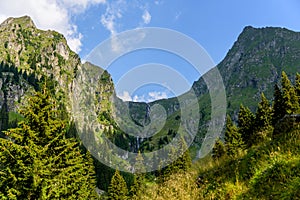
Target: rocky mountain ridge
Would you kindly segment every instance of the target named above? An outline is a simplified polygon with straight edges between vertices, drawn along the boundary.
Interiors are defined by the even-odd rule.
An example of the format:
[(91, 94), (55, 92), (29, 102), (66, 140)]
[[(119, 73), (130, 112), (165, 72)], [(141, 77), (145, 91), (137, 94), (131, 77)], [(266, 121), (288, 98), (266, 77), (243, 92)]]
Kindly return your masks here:
[[(95, 107), (102, 120), (103, 127), (109, 128), (114, 123), (110, 96), (114, 95), (114, 86), (109, 74), (100, 68), (89, 63), (82, 64), (78, 55), (70, 50), (64, 36), (54, 31), (44, 31), (36, 28), (29, 16), (18, 18), (9, 18), (0, 25), (0, 53), (1, 71), (0, 76), (0, 106), (6, 104), (9, 112), (16, 112), (17, 108), (16, 102), (22, 102), (22, 97), (39, 87), (39, 83), (51, 79), (52, 88), (57, 98), (65, 104), (67, 111), (71, 112), (73, 102), (77, 100), (73, 98), (80, 89), (75, 90), (77, 77), (79, 74), (82, 83), (86, 83), (84, 87), (88, 88), (90, 84), (95, 84), (93, 97), (100, 103)], [(255, 28), (248, 26), (242, 32), (223, 60), (216, 66), (222, 77), (226, 90), (228, 106), (228, 112), (236, 114), (241, 103), (255, 110), (261, 92), (265, 93), (268, 98), (272, 97), (274, 83), (278, 82), (282, 69), (290, 76), (300, 70), (300, 34), (286, 29), (269, 27), (263, 28)], [(180, 119), (180, 106), (176, 97), (150, 103), (150, 105), (159, 104), (166, 108), (167, 120), (162, 130), (154, 138), (143, 141), (142, 147), (157, 146), (160, 141), (169, 142), (172, 134), (166, 137), (170, 129), (175, 130), (179, 127)], [(198, 97), (199, 109), (201, 119), (199, 133), (194, 141), (200, 146), (205, 133), (210, 119), (210, 97), (204, 79), (200, 78), (191, 88)], [(146, 113), (145, 104), (129, 102), (131, 117), (139, 127), (143, 122)], [(93, 76), (98, 73), (103, 76)], [(188, 96), (188, 93), (181, 96)]]

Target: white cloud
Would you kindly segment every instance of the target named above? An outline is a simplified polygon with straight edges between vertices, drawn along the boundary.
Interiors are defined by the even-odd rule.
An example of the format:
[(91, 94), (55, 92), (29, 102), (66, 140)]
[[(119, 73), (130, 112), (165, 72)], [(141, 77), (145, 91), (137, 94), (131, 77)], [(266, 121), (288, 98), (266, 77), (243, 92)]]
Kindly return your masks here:
[(149, 24), (151, 20), (151, 16), (149, 12), (147, 11), (149, 10), (145, 10), (143, 15), (142, 16), (144, 24)]
[(166, 92), (162, 92), (152, 91), (154, 92), (149, 92), (148, 95), (149, 96), (148, 101), (149, 102), (161, 99), (165, 99), (168, 98), (167, 94)]
[(55, 0), (11, 0), (9, 1), (0, 1), (0, 21), (2, 21), (9, 17), (19, 17), (25, 15), (29, 15), (33, 20), (37, 27), (41, 29), (47, 30), (49, 29), (57, 31), (63, 34), (66, 38), (71, 49), (76, 52), (80, 52), (82, 44), (81, 42), (82, 34), (77, 31), (77, 27), (71, 20), (71, 16), (80, 12), (84, 12), (89, 6), (94, 4), (105, 3), (105, 0), (61, 0), (63, 1)]
[(176, 21), (179, 19), (182, 13), (183, 12), (178, 12), (175, 16), (174, 20), (175, 18), (175, 22)]
[(144, 95), (140, 96), (136, 95), (133, 97), (133, 101), (136, 102), (148, 102), (145, 98), (145, 96)]
[(164, 99), (168, 98), (168, 96), (166, 92), (152, 91), (145, 95), (135, 95), (132, 97), (128, 91), (123, 91), (123, 92), (118, 94), (118, 97), (124, 101), (142, 102), (152, 102), (157, 100)]
[(94, 4), (105, 4), (106, 2), (106, 0), (62, 0), (58, 2), (68, 9), (70, 9), (74, 12), (75, 12), (79, 13), (84, 11), (85, 10), (90, 6)]
[(130, 95), (128, 91), (124, 91), (120, 94), (118, 94), (118, 97), (124, 101), (132, 101), (133, 100)]
[(161, 2), (157, 0), (156, 0), (153, 2), (157, 5), (159, 5)]
[(104, 27), (113, 35), (117, 33), (116, 26), (116, 21), (117, 19), (121, 19), (123, 15), (122, 14), (126, 8), (127, 6), (126, 1), (122, 0), (117, 0), (119, 1), (114, 1), (110, 3), (108, 2), (106, 2), (106, 11), (105, 13), (101, 15), (101, 22)]
[[(151, 16), (148, 10), (148, 5), (149, 4), (137, 1), (116, 0), (116, 1), (105, 1), (106, 9), (105, 13), (101, 15), (101, 23), (105, 29), (109, 31), (112, 37), (111, 44), (112, 51), (117, 52), (122, 51), (124, 44), (123, 46), (124, 41), (119, 41), (117, 37), (115, 37), (119, 32), (128, 29), (134, 28), (138, 28), (150, 23), (151, 21)], [(142, 12), (141, 19), (132, 19), (132, 12), (138, 12), (136, 13)], [(126, 24), (126, 29), (124, 29), (124, 24)]]

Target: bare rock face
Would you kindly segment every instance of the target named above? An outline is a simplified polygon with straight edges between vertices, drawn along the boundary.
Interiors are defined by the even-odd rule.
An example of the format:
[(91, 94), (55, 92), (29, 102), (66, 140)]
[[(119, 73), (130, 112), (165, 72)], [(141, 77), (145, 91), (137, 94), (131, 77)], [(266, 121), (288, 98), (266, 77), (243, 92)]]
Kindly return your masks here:
[(11, 17), (7, 19), (2, 23), (1, 22), (0, 27), (10, 26), (10, 24), (17, 23), (21, 24), (25, 27), (28, 28), (32, 27), (30, 28), (36, 28), (35, 24), (34, 23), (30, 17), (28, 16), (22, 16), (24, 17), (16, 18)]
[(0, 105), (3, 105), (4, 93), (7, 93), (8, 107), (10, 111), (17, 111), (16, 102), (20, 102), (21, 98), (27, 91), (37, 89), (40, 79), (44, 77), (53, 80), (56, 92), (60, 92), (68, 94), (71, 89), (72, 83), (78, 69), (81, 69), (81, 62), (79, 56), (68, 48), (66, 40), (63, 35), (51, 30), (45, 31), (37, 29), (30, 17), (25, 16), (18, 18), (9, 18), (0, 25), (0, 54), (1, 70), (0, 81), (1, 85), (0, 100)]
[[(102, 69), (89, 63), (82, 64), (80, 58), (75, 52), (71, 51), (64, 36), (54, 31), (48, 30), (46, 31), (37, 29), (30, 17), (26, 16), (18, 18), (9, 18), (0, 25), (0, 107), (5, 106), (8, 112), (17, 112), (19, 106), (22, 104), (24, 96), (30, 95), (41, 87), (41, 82), (47, 80), (49, 86), (54, 93), (60, 104), (63, 104), (64, 108), (70, 114), (72, 107), (72, 102), (76, 101), (74, 98), (76, 92), (82, 92), (82, 87), (91, 85), (95, 86), (95, 91), (92, 97), (100, 103), (97, 106), (97, 112), (105, 112), (110, 113), (111, 107), (110, 108), (109, 98), (114, 92), (114, 87), (110, 75)], [(80, 78), (83, 85), (77, 84), (76, 78)], [(101, 73), (106, 76), (101, 77), (94, 76)], [(0, 127), (1, 125), (1, 115), (0, 117)]]
[[(247, 25), (243, 30), (234, 44), (225, 57), (217, 66), (222, 76), (226, 90), (229, 109), (231, 111), (237, 110), (242, 103), (254, 110), (256, 109), (257, 103), (260, 99), (260, 95), (263, 91), (268, 99), (271, 99), (273, 92), (273, 86), (280, 81), (281, 73), (283, 70), (290, 76), (294, 75), (300, 69), (300, 33), (283, 28), (268, 27), (262, 28), (255, 28)], [(207, 89), (202, 78), (198, 81), (194, 83), (193, 87), (197, 94), (201, 95), (207, 93)]]

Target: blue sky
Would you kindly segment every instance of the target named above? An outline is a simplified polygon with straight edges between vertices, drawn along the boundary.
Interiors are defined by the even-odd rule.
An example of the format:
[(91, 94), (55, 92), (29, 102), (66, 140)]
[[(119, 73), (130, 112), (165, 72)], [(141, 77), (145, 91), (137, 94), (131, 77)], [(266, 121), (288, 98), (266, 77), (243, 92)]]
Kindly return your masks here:
[[(0, 1), (0, 21), (11, 16), (31, 15), (37, 27), (44, 29), (53, 29), (63, 33), (72, 49), (79, 53), (82, 60), (100, 43), (111, 36), (127, 30), (144, 27), (161, 27), (178, 31), (192, 38), (204, 48), (216, 64), (223, 59), (245, 26), (264, 27), (269, 26), (284, 27), (296, 31), (300, 31), (300, 1), (294, 0), (265, 0), (241, 1), (235, 0), (221, 1), (213, 0), (209, 1), (195, 0), (186, 1), (182, 0), (113, 0), (43, 0), (37, 1), (29, 0)], [(140, 52), (133, 52), (119, 59), (108, 68), (116, 84), (127, 71), (140, 65), (150, 63), (161, 63), (177, 70), (188, 80), (189, 86), (201, 75), (196, 73), (190, 64), (179, 58), (166, 52), (145, 50)], [(145, 86), (133, 92), (119, 91), (119, 95), (128, 100), (149, 101), (176, 95), (158, 83), (151, 86)]]

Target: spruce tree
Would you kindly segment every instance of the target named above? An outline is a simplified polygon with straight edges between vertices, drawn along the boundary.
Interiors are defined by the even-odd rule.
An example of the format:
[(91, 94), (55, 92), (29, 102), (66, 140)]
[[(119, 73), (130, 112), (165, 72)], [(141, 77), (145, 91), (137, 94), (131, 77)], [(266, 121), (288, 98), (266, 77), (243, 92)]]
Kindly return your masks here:
[(225, 140), (225, 144), (226, 150), (228, 155), (234, 157), (234, 156), (238, 155), (239, 151), (244, 147), (244, 144), (241, 135), (238, 131), (238, 128), (233, 123), (229, 115), (228, 114), (226, 121)]
[(291, 114), (298, 112), (299, 108), (299, 103), (297, 95), (295, 89), (291, 83), (291, 82), (285, 72), (283, 70), (282, 75), (282, 80), (281, 84), (282, 86), (282, 90), (283, 104), (285, 113), (290, 115)]
[(276, 83), (274, 87), (274, 91), (273, 112), (273, 117), (272, 122), (273, 126), (281, 119), (283, 118), (286, 113), (286, 111), (284, 107), (283, 97), (282, 92), (278, 85)]
[(138, 200), (142, 198), (141, 197), (143, 193), (145, 190), (144, 183), (145, 185), (145, 176), (144, 172), (145, 172), (144, 160), (142, 155), (139, 150), (137, 157), (136, 158), (135, 166), (135, 171), (133, 183), (130, 189), (130, 194), (131, 198), (129, 199), (134, 199)]
[(224, 145), (222, 141), (219, 139), (217, 139), (217, 140), (212, 151), (212, 156), (215, 160), (220, 158), (226, 154), (226, 150)]
[(252, 139), (251, 139), (253, 143), (257, 143), (256, 144), (263, 141), (269, 137), (272, 132), (272, 121), (273, 111), (269, 101), (267, 99), (263, 93), (261, 95), (261, 101), (259, 102), (255, 117), (255, 122), (254, 133)]
[(298, 98), (298, 102), (300, 105), (300, 74), (298, 73), (296, 73), (295, 84), (295, 91)]
[(111, 200), (124, 200), (128, 199), (128, 191), (126, 183), (124, 179), (121, 175), (117, 169), (115, 172), (115, 173), (112, 178), (111, 181), (110, 185), (108, 189), (108, 199)]
[(6, 101), (5, 99), (0, 110), (0, 136), (2, 135), (2, 131), (3, 131), (7, 130), (9, 122), (9, 118), (8, 107)]
[(135, 174), (134, 177), (133, 183), (131, 187), (130, 188), (130, 199), (133, 200), (137, 200), (141, 199), (142, 194), (143, 196), (144, 188), (144, 182), (142, 181), (140, 176)]
[(58, 118), (58, 112), (56, 109), (56, 103), (45, 88), (43, 93), (39, 92), (35, 93), (34, 96), (28, 98), (27, 105), (22, 108), (20, 112), (26, 119), (20, 123), (17, 128), (11, 129), (5, 132), (8, 139), (0, 139), (0, 158), (1, 162), (0, 167), (0, 198), (5, 199), (93, 199), (97, 198), (95, 191), (95, 186), (94, 169), (91, 157), (87, 154), (82, 153), (76, 140), (71, 138), (67, 139), (65, 136), (66, 128), (66, 122)]
[(272, 118), (272, 109), (270, 105), (270, 103), (267, 99), (263, 93), (261, 95), (261, 100), (258, 105), (257, 112), (256, 110), (255, 123), (255, 127), (256, 131), (262, 131), (266, 129), (271, 126)]
[(240, 108), (238, 115), (238, 128), (244, 142), (248, 147), (251, 146), (251, 138), (253, 134), (253, 128), (255, 120), (255, 117), (248, 107), (243, 107), (245, 106), (241, 105)]
[(171, 149), (171, 152), (169, 153), (169, 157), (178, 157), (177, 159), (167, 166), (162, 169), (161, 173), (161, 177), (158, 178), (161, 180), (165, 180), (169, 178), (170, 176), (171, 175), (179, 172), (183, 172), (188, 170), (191, 167), (192, 163), (189, 151), (185, 142), (183, 138), (180, 138), (177, 144), (177, 145), (176, 149)]

